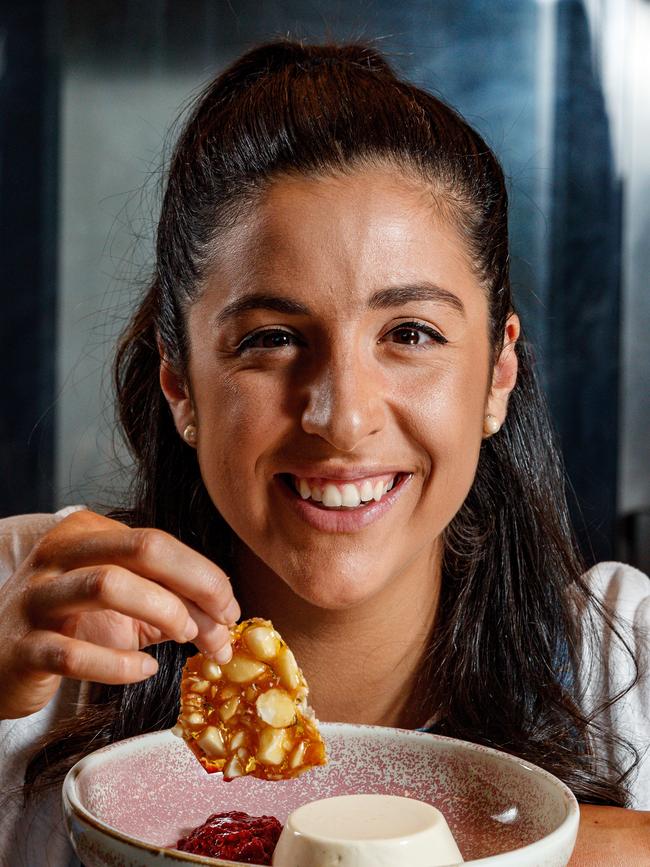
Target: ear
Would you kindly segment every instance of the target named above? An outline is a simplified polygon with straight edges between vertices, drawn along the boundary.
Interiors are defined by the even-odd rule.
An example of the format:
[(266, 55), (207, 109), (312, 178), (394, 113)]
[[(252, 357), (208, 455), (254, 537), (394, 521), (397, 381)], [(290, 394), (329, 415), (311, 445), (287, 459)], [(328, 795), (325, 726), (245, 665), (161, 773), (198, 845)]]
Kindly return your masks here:
[(503, 347), (494, 366), (490, 390), (486, 403), (485, 414), (494, 416), (501, 426), (505, 421), (509, 396), (516, 383), (518, 368), (518, 362), (515, 350), (515, 345), (520, 333), (520, 321), (518, 316), (513, 313), (507, 319), (504, 332)]
[(190, 393), (184, 378), (170, 364), (159, 341), (160, 361), (159, 376), (160, 386), (172, 413), (176, 429), (181, 437), (185, 439), (183, 434), (187, 426), (196, 423), (195, 413)]

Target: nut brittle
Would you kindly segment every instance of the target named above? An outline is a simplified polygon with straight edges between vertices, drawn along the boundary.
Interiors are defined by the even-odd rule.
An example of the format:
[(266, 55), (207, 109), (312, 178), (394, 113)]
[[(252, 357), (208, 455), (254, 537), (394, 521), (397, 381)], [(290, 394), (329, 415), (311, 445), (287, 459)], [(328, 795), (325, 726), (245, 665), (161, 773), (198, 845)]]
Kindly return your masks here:
[(268, 620), (253, 618), (232, 627), (233, 657), (228, 663), (221, 665), (199, 653), (188, 659), (184, 668), (181, 686), (181, 710), (174, 732), (184, 738), (207, 772), (222, 771), (225, 781), (248, 774), (263, 779), (276, 780), (294, 777), (315, 766), (325, 764), (327, 760), (324, 746), (313, 711), (307, 704), (308, 686), (292, 652)]

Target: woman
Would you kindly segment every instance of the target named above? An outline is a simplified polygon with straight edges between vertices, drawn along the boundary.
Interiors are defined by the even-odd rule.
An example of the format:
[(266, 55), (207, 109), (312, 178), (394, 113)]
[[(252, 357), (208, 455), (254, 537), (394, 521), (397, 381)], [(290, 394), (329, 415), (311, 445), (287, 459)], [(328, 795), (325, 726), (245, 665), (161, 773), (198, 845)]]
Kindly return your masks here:
[[(442, 102), (397, 77), (379, 53), (364, 46), (304, 46), (284, 40), (252, 50), (217, 78), (200, 96), (173, 155), (159, 226), (155, 277), (117, 352), (116, 378), (121, 420), (137, 462), (132, 506), (108, 518), (88, 512), (10, 520), (3, 530), (13, 543), (1, 604), (0, 714), (12, 720), (14, 767), (24, 772), (34, 822), (49, 814), (41, 792), (81, 755), (110, 741), (174, 724), (181, 665), (194, 646), (227, 660), (227, 626), (241, 615), (270, 617), (292, 646), (310, 682), (313, 705), (321, 719), (417, 727), (496, 746), (535, 761), (566, 781), (599, 822), (606, 807), (650, 808), (650, 772), (634, 751), (650, 733), (647, 691), (634, 666), (648, 661), (641, 634), (650, 598), (649, 580), (631, 568), (607, 563), (584, 576), (570, 529), (560, 465), (508, 285), (507, 195), (500, 166), (482, 139)], [(648, 839), (646, 814), (620, 810), (604, 815), (613, 826), (632, 825), (638, 838), (625, 837), (633, 858)], [(47, 747), (35, 751), (39, 733), (46, 733)], [(595, 839), (585, 823), (583, 846)]]

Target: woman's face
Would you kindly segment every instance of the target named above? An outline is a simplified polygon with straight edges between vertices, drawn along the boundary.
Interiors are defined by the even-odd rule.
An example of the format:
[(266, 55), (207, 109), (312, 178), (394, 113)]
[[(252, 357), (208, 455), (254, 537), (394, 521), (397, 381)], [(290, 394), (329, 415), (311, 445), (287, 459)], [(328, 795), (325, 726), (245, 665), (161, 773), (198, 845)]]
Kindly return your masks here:
[[(280, 179), (271, 186), (257, 207), (228, 232), (201, 296), (189, 311), (189, 389), (175, 389), (168, 371), (161, 378), (180, 432), (191, 421), (198, 429), (197, 451), (202, 477), (215, 506), (245, 545), (301, 598), (321, 608), (340, 609), (358, 604), (415, 571), (429, 576), (439, 560), (438, 537), (462, 504), (474, 479), (487, 411), (503, 420), (516, 369), (514, 352), (506, 350), (491, 379), (487, 301), (454, 225), (441, 217), (423, 188), (390, 170), (376, 168), (341, 177)], [(337, 494), (372, 498), (356, 507), (338, 505)], [(516, 317), (510, 317), (508, 337), (517, 339)], [(397, 476), (392, 491), (381, 492)]]

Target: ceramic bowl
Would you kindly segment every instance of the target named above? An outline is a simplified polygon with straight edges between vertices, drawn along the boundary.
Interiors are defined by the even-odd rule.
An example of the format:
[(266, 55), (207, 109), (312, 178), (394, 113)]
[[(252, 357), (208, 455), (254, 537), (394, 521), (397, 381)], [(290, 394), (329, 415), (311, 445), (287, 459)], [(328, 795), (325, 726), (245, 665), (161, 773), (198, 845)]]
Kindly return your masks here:
[(284, 823), (292, 810), (307, 802), (342, 794), (377, 793), (411, 797), (431, 803), (443, 813), (467, 864), (489, 867), (563, 867), (568, 863), (576, 838), (580, 811), (572, 792), (546, 771), (505, 753), (461, 741), (418, 732), (380, 727), (325, 723), (320, 726), (331, 758), (328, 764), (289, 781), (271, 782), (244, 777), (225, 784), (220, 774), (207, 774), (181, 739), (167, 731), (139, 736), (111, 745), (84, 758), (69, 771), (63, 786), (63, 809), (68, 833), (84, 867), (158, 867), (191, 863), (230, 865), (235, 862), (201, 857), (173, 850), (174, 842), (215, 812), (241, 810), (253, 815), (272, 815)]

